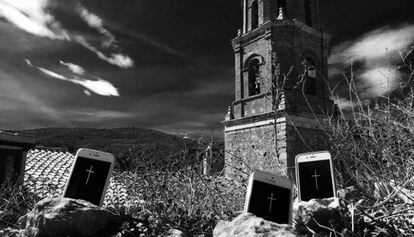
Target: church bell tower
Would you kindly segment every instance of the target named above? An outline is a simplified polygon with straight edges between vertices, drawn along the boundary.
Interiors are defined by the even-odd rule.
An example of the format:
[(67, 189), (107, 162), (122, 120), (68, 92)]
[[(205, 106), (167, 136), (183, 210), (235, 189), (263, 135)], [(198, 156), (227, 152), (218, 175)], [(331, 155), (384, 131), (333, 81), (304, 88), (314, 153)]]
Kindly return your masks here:
[(331, 115), (334, 107), (330, 99), (326, 84), (328, 77), (327, 57), (329, 52), (329, 44), (330, 36), (322, 31), (319, 18), (319, 0), (243, 0), (243, 28), (232, 41), (235, 57), (235, 100), (230, 106), (224, 122), (225, 144), (226, 175), (230, 177), (249, 174), (251, 169), (257, 169), (286, 174), (293, 177), (295, 158), (298, 153), (327, 149), (326, 134), (322, 121), (324, 117)]

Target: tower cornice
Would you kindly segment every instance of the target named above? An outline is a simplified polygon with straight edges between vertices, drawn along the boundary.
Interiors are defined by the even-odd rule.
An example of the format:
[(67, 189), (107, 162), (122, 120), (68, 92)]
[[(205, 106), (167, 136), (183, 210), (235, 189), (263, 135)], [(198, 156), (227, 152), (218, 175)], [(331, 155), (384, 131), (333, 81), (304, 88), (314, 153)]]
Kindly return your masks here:
[(295, 19), (291, 20), (287, 19), (282, 20), (268, 21), (263, 24), (258, 28), (248, 32), (233, 39), (232, 40), (233, 49), (236, 51), (244, 44), (248, 44), (255, 41), (262, 39), (260, 38), (270, 37), (272, 32), (273, 31), (280, 27), (292, 27), (303, 31), (315, 37), (322, 39), (328, 44), (332, 36), (328, 33), (316, 29), (305, 24), (300, 21)]

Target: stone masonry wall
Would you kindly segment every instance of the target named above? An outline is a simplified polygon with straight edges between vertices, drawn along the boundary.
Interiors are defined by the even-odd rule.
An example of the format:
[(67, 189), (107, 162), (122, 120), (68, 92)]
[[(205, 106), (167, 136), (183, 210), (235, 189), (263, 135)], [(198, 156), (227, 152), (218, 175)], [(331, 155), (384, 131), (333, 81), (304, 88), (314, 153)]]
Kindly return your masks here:
[(225, 156), (226, 164), (226, 168), (225, 172), (228, 177), (242, 176), (246, 177), (252, 170), (257, 169), (278, 173), (282, 173), (285, 171), (280, 169), (286, 167), (285, 152), (286, 143), (285, 135), (286, 137), (285, 129), (286, 127), (284, 123), (277, 124), (278, 136), (277, 140), (279, 149), (279, 161), (276, 157), (276, 140), (274, 124), (228, 132), (225, 133), (225, 142), (226, 152)]
[[(274, 124), (237, 130), (235, 131), (225, 132), (225, 142), (226, 152), (225, 156), (226, 166), (226, 176), (234, 178), (246, 178), (251, 171), (256, 169), (263, 170), (283, 175), (287, 175), (294, 180), (295, 157), (301, 153), (316, 151), (320, 151), (328, 149), (328, 141), (325, 132), (317, 128), (310, 128), (294, 126), (288, 122), (279, 122), (277, 125), (277, 136), (275, 136), (275, 129)], [(275, 148), (277, 144), (278, 149)]]
[(293, 179), (296, 179), (294, 174), (295, 170), (295, 159), (298, 154), (303, 153), (310, 152), (328, 150), (328, 140), (324, 131), (319, 129), (311, 128), (307, 128), (288, 125), (286, 131), (288, 135), (287, 140), (286, 154), (287, 166), (289, 176)]

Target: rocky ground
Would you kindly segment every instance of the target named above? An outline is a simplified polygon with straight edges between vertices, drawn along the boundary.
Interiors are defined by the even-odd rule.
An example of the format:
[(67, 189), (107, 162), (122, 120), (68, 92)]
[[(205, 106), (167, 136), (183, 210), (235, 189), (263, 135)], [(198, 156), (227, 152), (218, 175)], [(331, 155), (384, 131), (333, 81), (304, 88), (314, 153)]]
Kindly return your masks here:
[[(98, 207), (85, 201), (63, 198), (56, 198), (54, 199), (45, 199), (37, 203), (34, 209), (19, 219), (18, 224), (21, 229), (12, 229), (10, 228), (0, 231), (0, 236), (13, 237), (58, 237), (75, 236), (84, 237), (89, 236), (98, 237), (114, 236), (118, 237), (127, 236), (145, 236), (147, 229), (145, 221), (135, 219), (129, 216), (120, 216)], [(309, 202), (299, 202), (295, 203), (294, 214), (295, 225), (281, 225), (264, 220), (249, 213), (243, 213), (230, 222), (222, 221), (218, 224), (214, 230), (214, 236), (220, 237), (231, 236), (311, 236), (314, 232), (322, 235), (329, 234), (333, 228), (346, 233), (346, 228), (344, 228), (340, 211), (340, 200), (335, 198), (320, 200), (313, 200)], [(184, 236), (183, 232), (179, 230), (171, 230), (169, 236)]]
[[(293, 209), (293, 225), (272, 223), (249, 213), (242, 213), (230, 221), (220, 221), (214, 229), (212, 235), (216, 237), (237, 236), (319, 236), (340, 236), (344, 237), (365, 236), (412, 236), (410, 232), (398, 231), (398, 222), (389, 222), (385, 221), (383, 212), (369, 213), (355, 207), (361, 205), (361, 201), (354, 203), (356, 192), (353, 188), (339, 190), (339, 198), (317, 199), (306, 202), (294, 202)], [(18, 228), (8, 228), (0, 231), (0, 236), (9, 237), (111, 237), (147, 236), (151, 233), (150, 226), (147, 220), (140, 220), (128, 215), (119, 215), (85, 201), (63, 198), (47, 198), (38, 202), (33, 209), (18, 220)], [(184, 230), (172, 229), (163, 235), (173, 237), (186, 236)], [(405, 219), (407, 227), (413, 224), (413, 219)], [(410, 198), (407, 194), (404, 198)]]

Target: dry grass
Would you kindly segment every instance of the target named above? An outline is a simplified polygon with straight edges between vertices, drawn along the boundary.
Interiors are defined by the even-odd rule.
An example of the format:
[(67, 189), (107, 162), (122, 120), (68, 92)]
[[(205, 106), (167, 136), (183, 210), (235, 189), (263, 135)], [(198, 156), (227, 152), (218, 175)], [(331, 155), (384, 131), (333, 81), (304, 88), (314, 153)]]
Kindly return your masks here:
[(155, 235), (165, 234), (165, 232), (173, 228), (178, 229), (191, 236), (203, 234), (210, 237), (215, 226), (219, 220), (228, 220), (233, 218), (237, 212), (242, 211), (244, 202), (245, 188), (241, 183), (224, 178), (220, 176), (205, 176), (191, 170), (179, 170), (181, 171), (168, 172), (122, 173), (118, 178), (123, 180), (127, 185), (129, 192), (129, 199), (126, 206), (116, 209), (123, 214), (131, 214), (136, 218), (148, 221), (150, 234)]
[[(116, 214), (133, 216), (134, 220), (124, 227), (123, 236), (132, 236), (143, 233), (153, 236), (164, 235), (171, 229), (178, 229), (191, 236), (203, 234), (210, 237), (214, 228), (219, 220), (230, 220), (243, 209), (245, 188), (241, 183), (227, 179), (221, 176), (204, 176), (190, 169), (181, 169), (183, 170), (161, 172), (157, 171), (124, 172), (116, 174), (118, 180), (126, 184), (128, 192), (128, 199), (125, 204), (117, 204), (113, 201), (107, 208)], [(35, 203), (41, 199), (37, 195), (29, 193), (23, 186), (13, 185), (2, 186), (2, 191), (0, 195), (0, 230), (8, 227), (17, 228), (16, 223), (19, 217), (25, 214), (34, 207)]]
[[(337, 182), (340, 187), (354, 186), (359, 194), (350, 200), (344, 200), (355, 209), (355, 222), (353, 226), (358, 236), (374, 236), (380, 233), (386, 236), (413, 236), (414, 224), (414, 210), (412, 206), (414, 200), (414, 93), (411, 87), (414, 73), (412, 62), (408, 62), (402, 57), (401, 65), (396, 69), (405, 71), (407, 78), (401, 81), (401, 87), (379, 98), (368, 103), (359, 98), (359, 94), (353, 78), (348, 80), (349, 92), (349, 98), (353, 99), (355, 106), (347, 111), (341, 111), (339, 116), (329, 119), (330, 138), (331, 150), (337, 167)], [(376, 226), (369, 231), (365, 228), (365, 224)]]
[(23, 215), (27, 212), (32, 209), (34, 205), (40, 199), (35, 195), (29, 193), (23, 186), (19, 185), (3, 184), (0, 188), (1, 192), (0, 193), (0, 230), (9, 227), (16, 227), (16, 223), (19, 217)]

